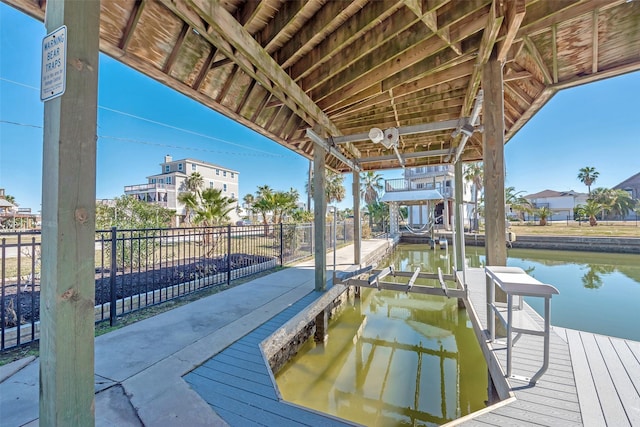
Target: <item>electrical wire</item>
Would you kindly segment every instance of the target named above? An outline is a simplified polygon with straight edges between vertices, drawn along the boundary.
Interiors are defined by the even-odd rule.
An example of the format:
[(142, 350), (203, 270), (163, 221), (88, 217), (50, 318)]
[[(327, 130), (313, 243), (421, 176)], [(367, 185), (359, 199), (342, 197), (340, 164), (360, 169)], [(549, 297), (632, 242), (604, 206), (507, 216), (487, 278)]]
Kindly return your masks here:
[[(160, 126), (175, 130), (196, 136), (220, 142), (256, 152), (272, 157), (284, 157), (281, 155), (274, 154), (269, 152), (233, 142), (194, 131), (158, 121), (153, 120), (122, 111), (98, 105), (98, 108), (107, 111), (133, 118)], [(217, 153), (236, 155), (250, 155), (250, 154), (231, 152), (227, 151), (190, 148), (165, 144), (154, 143), (132, 139), (121, 138), (110, 136), (100, 136), (98, 137), (123, 140), (149, 145), (155, 145), (165, 147)], [(36, 87), (32, 86), (1, 77), (0, 80), (35, 90), (40, 90)], [(0, 123), (6, 123), (21, 126), (39, 128), (43, 127), (39, 126), (1, 120)], [(102, 127), (98, 124), (98, 128)]]

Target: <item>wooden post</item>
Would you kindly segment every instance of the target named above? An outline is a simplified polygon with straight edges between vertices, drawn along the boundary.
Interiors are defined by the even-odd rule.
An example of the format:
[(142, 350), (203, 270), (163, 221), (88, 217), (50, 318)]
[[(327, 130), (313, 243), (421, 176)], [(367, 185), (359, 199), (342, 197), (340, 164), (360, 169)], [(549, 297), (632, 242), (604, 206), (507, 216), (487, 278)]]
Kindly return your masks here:
[(361, 220), (360, 189), (360, 176), (358, 171), (353, 171), (353, 208), (354, 216), (353, 220), (354, 226), (354, 264), (360, 265), (361, 261), (361, 242), (362, 238), (361, 227)]
[[(484, 188), (485, 204), (485, 239), (486, 265), (499, 266), (506, 266), (506, 254), (507, 256), (505, 237), (506, 223), (505, 212), (504, 177), (505, 166), (504, 161), (504, 103), (503, 94), (502, 63), (495, 59), (495, 50), (483, 70), (482, 83), (484, 94), (483, 118), (484, 122), (483, 143)], [(496, 301), (506, 302), (506, 294), (497, 289), (495, 296)], [(491, 317), (496, 316), (491, 308), (487, 305), (487, 324), (491, 323)], [(489, 295), (489, 287), (494, 285), (487, 279), (486, 288), (487, 295)]]
[(314, 164), (313, 187), (314, 211), (314, 232), (315, 248), (314, 252), (315, 268), (315, 291), (323, 291), (326, 289), (326, 244), (325, 236), (326, 226), (326, 213), (327, 199), (325, 189), (325, 178), (326, 150), (319, 144), (314, 144)]
[(457, 271), (461, 271), (465, 268), (465, 264), (463, 247), (465, 243), (463, 218), (460, 212), (461, 207), (463, 204), (463, 192), (464, 188), (463, 179), (462, 161), (458, 161), (454, 165), (454, 227), (455, 240), (454, 244), (455, 250), (455, 266)]
[(45, 21), (48, 34), (65, 24), (67, 28), (66, 92), (61, 96), (46, 101), (44, 107), (44, 129), (42, 205), (42, 276), (40, 313), (41, 325), (40, 350), (40, 399), (39, 414), (41, 426), (95, 426), (94, 407), (94, 294), (96, 137), (100, 1), (50, 0), (47, 4)]
[(484, 101), (483, 114), (484, 123), (483, 142), (484, 187), (485, 205), (485, 244), (487, 265), (506, 266), (506, 252), (505, 232), (506, 228), (505, 211), (504, 178), (505, 165), (504, 160), (504, 108), (502, 70), (502, 64), (492, 57), (483, 68), (483, 76)]

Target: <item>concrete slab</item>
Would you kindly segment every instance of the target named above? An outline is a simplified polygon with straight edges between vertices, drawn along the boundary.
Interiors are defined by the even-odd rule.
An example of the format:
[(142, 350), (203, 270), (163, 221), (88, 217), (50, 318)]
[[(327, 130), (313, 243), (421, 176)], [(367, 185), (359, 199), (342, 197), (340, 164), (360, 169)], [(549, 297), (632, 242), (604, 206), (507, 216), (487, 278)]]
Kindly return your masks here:
[[(98, 337), (95, 342), (96, 426), (222, 426), (227, 425), (211, 408), (181, 377), (314, 290), (314, 261), (310, 259), (294, 267), (287, 268), (128, 326)], [(6, 378), (0, 384), (0, 427), (14, 427), (37, 424), (39, 405), (39, 363), (37, 359), (22, 362), (6, 370)], [(373, 252), (386, 251), (391, 243), (386, 239), (363, 241), (362, 253), (365, 260)], [(347, 245), (336, 252), (337, 263), (345, 269), (352, 265), (353, 247)], [(332, 253), (327, 258), (328, 271), (327, 278), (331, 277)]]

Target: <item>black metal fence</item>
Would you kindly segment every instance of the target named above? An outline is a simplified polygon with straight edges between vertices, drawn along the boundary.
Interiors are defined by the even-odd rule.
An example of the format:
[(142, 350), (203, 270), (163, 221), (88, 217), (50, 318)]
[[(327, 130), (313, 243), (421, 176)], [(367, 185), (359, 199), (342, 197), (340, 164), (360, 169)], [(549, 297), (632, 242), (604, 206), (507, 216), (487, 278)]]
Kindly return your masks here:
[[(231, 284), (235, 280), (303, 259), (314, 255), (313, 224), (277, 224), (271, 225), (204, 227), (164, 229), (104, 230), (96, 231), (95, 250), (95, 320), (115, 322), (118, 316), (164, 302), (205, 288)], [(0, 351), (36, 340), (39, 335), (40, 279), (40, 261), (41, 245), (40, 232), (0, 233)], [(338, 246), (353, 241), (353, 223), (346, 221), (337, 224), (335, 234)], [(328, 223), (326, 234), (326, 246), (331, 250), (333, 243), (333, 223)]]

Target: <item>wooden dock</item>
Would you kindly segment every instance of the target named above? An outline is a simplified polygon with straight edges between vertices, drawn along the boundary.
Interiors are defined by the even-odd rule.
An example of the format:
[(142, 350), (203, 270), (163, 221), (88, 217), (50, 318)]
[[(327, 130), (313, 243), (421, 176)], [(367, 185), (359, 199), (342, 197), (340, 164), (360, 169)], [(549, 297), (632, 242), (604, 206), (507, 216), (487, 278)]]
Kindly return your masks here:
[(249, 333), (184, 377), (193, 389), (231, 426), (340, 426), (353, 426), (358, 424), (286, 402), (281, 397), (270, 369), (260, 348), (260, 343), (317, 299), (319, 293), (311, 292), (256, 329)]
[[(450, 423), (450, 425), (478, 426), (533, 425), (560, 426), (640, 426), (640, 342), (593, 334), (586, 332), (554, 327), (551, 332), (549, 369), (534, 386), (527, 382), (505, 378), (506, 366), (506, 344), (502, 341), (488, 342), (486, 319), (486, 282), (484, 269), (467, 269), (466, 277), (469, 293), (465, 301), (498, 392), (502, 401), (481, 411)], [(523, 335), (513, 348), (513, 374), (531, 377), (542, 365), (543, 337)], [(542, 326), (543, 319), (530, 307), (525, 304), (525, 310), (532, 320)], [(550, 316), (553, 322), (553, 308)]]
[[(640, 342), (555, 327), (550, 332), (550, 367), (534, 386), (524, 381), (505, 378), (506, 366), (506, 345), (503, 340), (488, 342), (486, 319), (486, 285), (484, 269), (470, 269), (465, 272), (469, 291), (465, 302), (498, 394), (494, 404), (482, 410), (451, 422), (445, 425), (484, 426), (640, 426)], [(230, 425), (246, 426), (257, 425), (319, 425), (346, 426), (354, 423), (282, 401), (260, 346), (263, 340), (318, 299), (318, 293), (312, 292), (270, 320), (237, 341), (184, 377), (193, 389)], [(513, 374), (530, 378), (540, 368), (543, 358), (543, 336), (523, 335), (513, 348)], [(524, 308), (531, 321), (543, 326), (543, 319), (525, 303)]]

